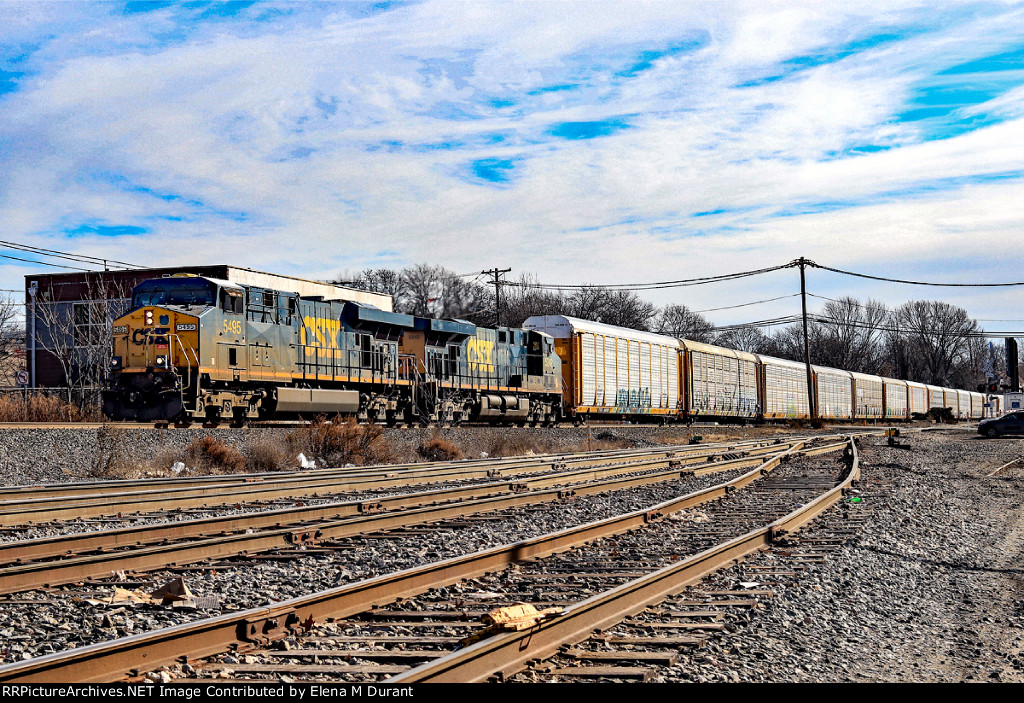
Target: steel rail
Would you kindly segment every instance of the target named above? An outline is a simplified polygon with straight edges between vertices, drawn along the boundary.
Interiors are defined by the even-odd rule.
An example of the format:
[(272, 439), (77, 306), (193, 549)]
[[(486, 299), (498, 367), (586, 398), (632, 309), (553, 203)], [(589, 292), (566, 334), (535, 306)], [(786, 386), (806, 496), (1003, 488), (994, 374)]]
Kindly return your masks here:
[(630, 531), (670, 513), (720, 498), (763, 477), (800, 448), (800, 444), (764, 461), (758, 468), (723, 483), (641, 510), (522, 541), (370, 579), (275, 604), (48, 655), (0, 667), (0, 682), (61, 681), (90, 682), (119, 680), (138, 675), (141, 671), (180, 661), (184, 653), (191, 659), (209, 656), (237, 647), (264, 643), (308, 628), (312, 622), (345, 617), (403, 598), (413, 597), (434, 588), (491, 572), (523, 559), (536, 558), (571, 549), (593, 540)]
[[(254, 528), (279, 527), (373, 512), (403, 509), (448, 501), (476, 499), (496, 495), (597, 480), (614, 475), (664, 468), (684, 467), (700, 461), (713, 459), (715, 455), (698, 456), (641, 461), (631, 464), (581, 469), (540, 476), (520, 478), (512, 482), (506, 480), (356, 500), (160, 523), (78, 533), (0, 543), (0, 564), (67, 556), (89, 550), (133, 547), (162, 540), (179, 539)], [(670, 475), (698, 475), (755, 465), (759, 458), (714, 461), (710, 465), (687, 469)], [(790, 447), (790, 442), (774, 446), (775, 451)]]
[[(636, 476), (602, 478), (591, 469), (586, 482), (567, 485), (556, 482), (559, 477), (537, 477), (535, 489), (525, 492), (518, 489), (518, 484), (488, 484), (485, 495), (437, 504), (438, 494), (460, 492), (456, 490), (431, 492), (418, 498), (403, 496), (397, 497), (409, 505), (431, 503), (426, 506), (380, 514), (365, 515), (355, 514), (362, 504), (345, 504), (353, 512), (351, 517), (333, 521), (290, 526), (253, 533), (246, 532), (184, 542), (126, 549), (119, 551), (22, 564), (0, 568), (0, 593), (11, 593), (105, 576), (114, 571), (150, 571), (207, 560), (259, 553), (282, 548), (313, 545), (326, 540), (337, 539), (527, 505), (561, 501), (575, 496), (602, 493), (672, 480), (697, 473), (723, 472), (761, 465), (763, 459), (750, 457), (723, 461), (696, 470), (674, 468)], [(841, 445), (817, 448), (817, 453), (837, 450)], [(608, 469), (609, 473), (622, 473), (625, 468)], [(502, 495), (493, 495), (496, 488)]]
[(467, 467), (458, 462), (440, 469), (412, 469), (405, 471), (384, 470), (366, 475), (360, 472), (310, 480), (305, 474), (271, 480), (166, 490), (150, 490), (80, 496), (77, 500), (53, 497), (0, 501), (0, 526), (7, 526), (148, 511), (205, 507), (279, 498), (307, 498), (325, 493), (392, 488), (413, 484), (427, 484), (450, 480), (476, 479), (535, 472), (564, 470), (571, 466), (592, 467), (653, 458), (693, 455), (717, 455), (723, 450), (668, 448), (656, 450), (628, 450), (634, 454), (604, 454), (594, 457), (584, 454), (534, 460), (519, 459), (511, 464), (503, 464), (496, 468), (486, 463), (476, 467)]
[[(545, 453), (528, 457), (503, 457), (432, 462), (414, 462), (368, 466), (307, 469), (286, 473), (268, 472), (179, 477), (166, 477), (124, 480), (99, 480), (70, 483), (48, 483), (0, 487), (0, 507), (4, 501), (51, 497), (64, 500), (69, 497), (108, 493), (130, 493), (138, 490), (148, 491), (156, 488), (202, 486), (213, 484), (235, 485), (267, 480), (277, 480), (303, 477), (348, 476), (377, 476), (409, 471), (427, 471), (484, 466), (497, 469), (522, 465), (532, 465), (548, 461), (568, 461), (582, 457), (625, 456), (687, 450), (698, 452), (708, 449), (717, 449), (719, 445), (701, 445), (697, 447), (664, 447), (658, 452), (650, 448), (583, 452)], [(738, 447), (749, 442), (724, 443), (724, 445)]]
[[(0, 486), (0, 509), (6, 502), (49, 497), (54, 500), (108, 493), (126, 494), (163, 488), (179, 488), (208, 486), (217, 484), (236, 485), (272, 480), (288, 480), (310, 477), (344, 476), (353, 477), (388, 476), (397, 472), (418, 472), (485, 467), (498, 470), (555, 463), (561, 463), (606, 457), (657, 456), (675, 453), (714, 455), (733, 450), (754, 452), (775, 447), (775, 440), (763, 438), (693, 445), (665, 445), (654, 447), (578, 452), (554, 452), (530, 456), (500, 457), (433, 462), (412, 462), (369, 466), (310, 469), (290, 472), (285, 476), (280, 472), (268, 472), (180, 477), (151, 477), (143, 479), (82, 481), (73, 483), (46, 483), (17, 486)], [(828, 439), (842, 435), (819, 435), (816, 439)], [(800, 436), (789, 438), (795, 442)]]
[(740, 560), (756, 551), (769, 547), (782, 536), (797, 530), (840, 500), (859, 476), (859, 460), (855, 444), (851, 437), (851, 464), (843, 480), (828, 492), (761, 529), (753, 531), (652, 573), (567, 607), (563, 613), (524, 631), (501, 634), (422, 665), (389, 679), (389, 683), (457, 682), (462, 683), (501, 680), (521, 670), (532, 660), (543, 660), (555, 654), (564, 645), (572, 645), (588, 639), (594, 632), (606, 629), (698, 581), (708, 574)]

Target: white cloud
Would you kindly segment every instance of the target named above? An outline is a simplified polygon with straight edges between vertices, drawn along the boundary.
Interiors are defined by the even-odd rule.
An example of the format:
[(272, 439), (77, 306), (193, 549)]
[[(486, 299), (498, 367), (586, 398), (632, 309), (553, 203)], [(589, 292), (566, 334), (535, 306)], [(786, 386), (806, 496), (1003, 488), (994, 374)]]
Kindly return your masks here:
[[(463, 272), (502, 263), (551, 281), (604, 282), (671, 279), (779, 264), (803, 254), (835, 265), (873, 269), (875, 252), (959, 272), (948, 257), (976, 259), (989, 248), (987, 273), (1005, 273), (1001, 241), (1024, 226), (1017, 181), (985, 182), (979, 176), (1024, 169), (1020, 87), (974, 109), (1011, 120), (948, 139), (927, 141), (917, 126), (897, 122), (915, 86), (940, 69), (1016, 42), (1016, 7), (997, 13), (989, 5), (944, 25), (910, 31), (929, 14), (919, 3), (825, 7), (817, 3), (437, 3), (415, 5), (357, 20), (338, 6), (333, 16), (257, 24), (243, 17), (207, 27), (183, 26), (173, 11), (114, 18), (105, 6), (69, 21), (69, 30), (42, 44), (21, 90), (0, 99), (0, 215), (13, 239), (100, 255), (111, 247), (109, 238), (61, 239), (60, 230), (85, 220), (150, 227), (151, 235), (132, 237), (122, 258), (158, 265), (223, 262), (314, 277), (388, 261), (440, 263)], [(564, 140), (548, 134), (555, 123), (617, 118), (632, 126), (600, 139)], [(782, 61), (836, 51), (893, 26), (907, 36), (799, 71)], [(492, 187), (469, 178), (468, 163), (481, 158), (515, 159), (510, 182)], [(650, 295), (712, 308), (728, 294), (709, 287)], [(644, 51), (653, 51), (648, 70), (625, 76)], [(887, 151), (848, 156), (852, 146), (890, 145)], [(26, 37), (59, 21), (50, 14), (23, 31)], [(839, 201), (850, 206), (821, 215), (813, 207)], [(688, 51), (657, 53), (695, 38), (701, 42)], [(781, 295), (790, 283), (782, 276), (764, 287)], [(755, 284), (739, 291), (741, 298), (765, 297)], [(944, 180), (943, 188), (917, 195), (920, 185)], [(540, 88), (566, 85), (579, 87), (531, 95)], [(487, 144), (487, 137), (500, 132), (512, 138)], [(810, 206), (811, 214), (781, 216)]]

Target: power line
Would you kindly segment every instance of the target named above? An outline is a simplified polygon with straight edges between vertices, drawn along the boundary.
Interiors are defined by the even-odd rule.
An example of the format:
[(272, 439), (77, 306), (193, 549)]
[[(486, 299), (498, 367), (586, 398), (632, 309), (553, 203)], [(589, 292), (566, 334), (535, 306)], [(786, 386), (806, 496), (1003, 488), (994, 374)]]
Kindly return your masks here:
[(0, 246), (17, 250), (49, 256), (53, 258), (58, 258), (85, 263), (101, 264), (105, 267), (110, 264), (117, 264), (117, 265), (130, 268), (141, 268), (140, 266), (117, 260), (81, 254), (45, 248), (14, 242), (0, 240)]
[[(817, 323), (835, 325), (845, 325), (857, 329), (867, 329), (881, 331), (898, 332), (902, 330), (909, 332), (916, 332), (921, 331), (916, 327), (902, 324), (897, 321), (887, 325), (872, 325), (856, 321), (839, 321), (824, 317), (813, 316), (808, 318)], [(956, 336), (984, 339), (989, 338), (1020, 337), (1024, 336), (1024, 331), (994, 331), (979, 330), (958, 333)]]
[(737, 305), (720, 307), (708, 309), (690, 311), (696, 313), (701, 313), (733, 309), (750, 306), (795, 297), (796, 297), (800, 294), (797, 293), (768, 299), (759, 300)]
[(594, 289), (639, 291), (640, 290), (652, 290), (665, 288), (690, 286), (708, 283), (732, 280), (758, 275), (792, 267), (792, 262), (788, 264), (772, 267), (715, 276), (647, 283), (634, 283), (595, 285), (591, 284), (552, 284), (517, 282), (504, 282), (503, 285), (548, 290), (581, 290)]
[(732, 331), (754, 327), (767, 327), (794, 323), (799, 322), (802, 318), (798, 315), (790, 315), (781, 317), (736, 324), (716, 327), (715, 331)]
[(814, 262), (808, 261), (807, 265), (829, 271), (846, 275), (881, 281), (913, 285), (929, 286), (952, 287), (1001, 287), (1024, 286), (1024, 282), (986, 283), (950, 283), (928, 282), (915, 281), (883, 277), (847, 271), (826, 266), (821, 265)]
[(9, 255), (0, 254), (0, 258), (2, 258), (29, 263), (46, 266), (84, 272), (91, 272), (96, 269), (88, 269), (59, 264), (26, 259)]

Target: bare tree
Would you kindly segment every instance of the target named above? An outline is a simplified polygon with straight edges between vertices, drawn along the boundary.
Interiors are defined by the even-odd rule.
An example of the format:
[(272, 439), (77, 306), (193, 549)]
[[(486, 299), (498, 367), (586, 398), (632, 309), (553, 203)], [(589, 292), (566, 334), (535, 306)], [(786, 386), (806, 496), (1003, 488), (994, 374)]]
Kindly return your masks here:
[(650, 331), (656, 314), (657, 308), (651, 303), (641, 298), (634, 292), (621, 290), (610, 292), (607, 297), (604, 311), (600, 321), (608, 324), (645, 331)]
[(715, 326), (701, 315), (690, 310), (687, 306), (679, 304), (670, 304), (661, 310), (654, 322), (654, 330), (658, 333), (702, 343), (713, 343), (715, 339)]
[(882, 302), (870, 300), (863, 304), (851, 297), (844, 298), (826, 303), (815, 325), (816, 346), (814, 359), (815, 363), (851, 371), (866, 373), (879, 373), (883, 351), (881, 340), (889, 312)]
[(566, 314), (581, 319), (595, 321), (600, 321), (605, 312), (606, 300), (608, 289), (598, 286), (585, 286), (574, 291), (566, 299)]
[(759, 354), (765, 354), (776, 355), (769, 336), (760, 329), (753, 326), (740, 327), (720, 333), (715, 337), (714, 344), (736, 350)]
[(48, 292), (39, 295), (35, 307), (37, 340), (40, 347), (51, 354), (61, 367), (67, 386), (67, 401), (73, 403), (77, 402), (82, 409), (98, 403), (100, 393), (108, 377), (112, 352), (112, 322), (126, 312), (128, 294), (122, 283), (107, 280), (100, 275), (88, 280), (86, 292), (77, 300), (59, 300)]
[(374, 269), (368, 268), (352, 276), (346, 272), (342, 273), (337, 280), (329, 281), (332, 283), (389, 295), (395, 300), (404, 293), (404, 282), (400, 273), (391, 269), (381, 268)]
[(0, 296), (0, 385), (10, 386), (16, 383), (16, 373), (25, 369), (25, 330), (17, 321), (18, 315), (23, 306), (18, 304), (9, 296)]
[(523, 273), (516, 282), (503, 286), (502, 291), (502, 316), (504, 321), (511, 326), (520, 326), (528, 317), (540, 315), (569, 315), (566, 297), (559, 293), (547, 291), (536, 287), (536, 279), (532, 276)]
[[(911, 301), (896, 309), (894, 317), (896, 342), (902, 346), (901, 353), (907, 377), (938, 385), (948, 385), (956, 374), (972, 362), (971, 339), (981, 332), (977, 322), (969, 317), (964, 309), (939, 301)], [(975, 353), (974, 358), (981, 358)]]

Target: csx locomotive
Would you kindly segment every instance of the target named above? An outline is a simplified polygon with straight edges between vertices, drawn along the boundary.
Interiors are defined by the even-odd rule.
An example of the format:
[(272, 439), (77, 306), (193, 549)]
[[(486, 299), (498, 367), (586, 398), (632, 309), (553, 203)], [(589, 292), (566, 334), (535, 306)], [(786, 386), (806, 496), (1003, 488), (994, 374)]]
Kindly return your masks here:
[(413, 317), (354, 302), (330, 300), (191, 275), (145, 280), (134, 289), (131, 310), (113, 323), (113, 354), (109, 387), (104, 393), (103, 411), (111, 419), (164, 422), (242, 423), (267, 418), (346, 414), (368, 422), (456, 424), (467, 419), (522, 424), (551, 424), (558, 421), (562, 406), (561, 368), (551, 337), (543, 332), (508, 328), (486, 329), (467, 322)]
[(580, 423), (590, 417), (668, 422), (719, 419), (741, 422), (809, 418), (814, 406), (818, 417), (837, 420), (906, 420), (935, 408), (949, 408), (956, 419), (977, 419), (992, 412), (993, 401), (981, 394), (813, 365), (809, 389), (805, 364), (563, 316), (540, 316), (527, 319), (522, 328), (483, 329), (467, 322), (413, 317), (354, 302), (329, 300), (209, 278), (181, 275), (145, 281), (134, 289), (131, 311), (113, 323), (114, 354), (110, 388), (104, 393), (104, 412), (113, 419), (241, 424), (253, 419), (343, 414), (369, 422), (455, 424), (467, 420), (522, 424), (553, 424), (564, 418)]

